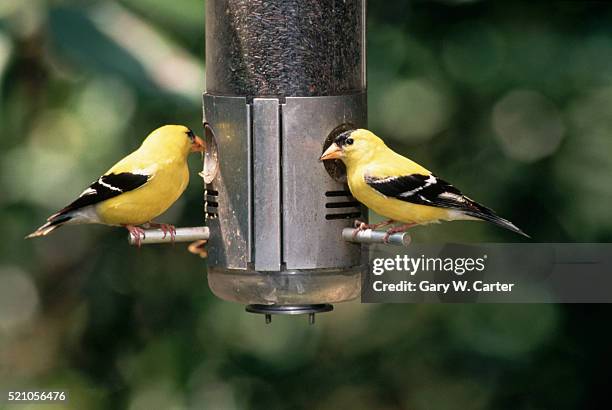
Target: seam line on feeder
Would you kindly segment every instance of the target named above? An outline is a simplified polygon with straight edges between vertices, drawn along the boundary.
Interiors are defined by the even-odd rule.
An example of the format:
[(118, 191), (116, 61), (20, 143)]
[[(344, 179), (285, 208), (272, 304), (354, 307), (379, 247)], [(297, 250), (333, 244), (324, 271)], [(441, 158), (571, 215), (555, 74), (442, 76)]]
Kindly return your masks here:
[(248, 175), (248, 198), (247, 202), (248, 210), (248, 229), (247, 236), (248, 248), (247, 263), (254, 263), (255, 258), (254, 239), (254, 185), (255, 181), (254, 158), (254, 144), (253, 137), (254, 131), (253, 100), (252, 96), (249, 100), (247, 96), (246, 103), (246, 110), (248, 127), (247, 129)]
[(283, 214), (284, 216), (283, 189), (283, 146), (284, 130), (283, 105), (286, 101), (283, 96), (282, 102), (279, 98), (278, 109), (278, 164), (279, 186), (279, 195), (278, 199), (279, 207), (279, 245), (280, 249), (279, 253), (281, 266), (285, 265), (284, 244), (284, 221)]

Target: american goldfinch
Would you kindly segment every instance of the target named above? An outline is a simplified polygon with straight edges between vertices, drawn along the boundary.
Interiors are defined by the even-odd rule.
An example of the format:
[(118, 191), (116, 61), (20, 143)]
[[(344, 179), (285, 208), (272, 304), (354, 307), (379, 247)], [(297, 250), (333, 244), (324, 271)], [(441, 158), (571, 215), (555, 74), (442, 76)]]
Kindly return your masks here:
[(76, 200), (48, 218), (46, 223), (25, 238), (45, 236), (64, 225), (93, 223), (126, 227), (138, 244), (144, 236), (144, 231), (139, 225), (147, 224), (148, 227), (158, 227), (173, 237), (175, 230), (172, 225), (153, 223), (152, 220), (167, 210), (180, 196), (186, 188), (189, 180), (187, 158), (190, 152), (204, 152), (204, 142), (187, 127), (179, 125), (166, 125), (155, 130), (147, 136), (139, 148), (118, 162), (103, 175), (82, 192)]
[(340, 159), (346, 164), (348, 184), (351, 192), (356, 199), (377, 213), (391, 219), (380, 224), (373, 225), (359, 224), (358, 229), (374, 228), (402, 221), (404, 225), (388, 230), (386, 238), (392, 233), (401, 232), (413, 226), (442, 221), (465, 220), (484, 220), (528, 237), (525, 233), (509, 221), (498, 216), (490, 209), (470, 199), (453, 186), (436, 176), (420, 165), (400, 155), (388, 148), (382, 140), (370, 131), (364, 129), (348, 130), (339, 135), (321, 156), (320, 160)]

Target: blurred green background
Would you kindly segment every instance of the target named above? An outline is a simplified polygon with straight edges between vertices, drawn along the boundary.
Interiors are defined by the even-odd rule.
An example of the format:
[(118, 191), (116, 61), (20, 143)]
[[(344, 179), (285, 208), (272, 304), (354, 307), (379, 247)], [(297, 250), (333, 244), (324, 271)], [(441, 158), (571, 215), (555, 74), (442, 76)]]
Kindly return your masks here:
[[(22, 239), (124, 154), (136, 148), (147, 132), (164, 123), (182, 123), (201, 131), (201, 92), (204, 87), (204, 3), (199, 0), (152, 0), (88, 1), (0, 0), (0, 214), (3, 239), (0, 246), (0, 389), (69, 389), (72, 409), (452, 409), (554, 409), (599, 408), (598, 400), (606, 397), (612, 353), (607, 305), (362, 305), (356, 302), (337, 305), (334, 313), (320, 315), (314, 328), (303, 318), (277, 318), (267, 327), (262, 317), (244, 313), (242, 306), (215, 299), (207, 287), (203, 260), (186, 252), (185, 246), (128, 248), (124, 230), (93, 226), (63, 229), (43, 241)], [(612, 238), (612, 7), (605, 2), (397, 1), (368, 1), (369, 126), (394, 148), (422, 163), (517, 224), (540, 242), (609, 242)], [(457, 222), (413, 230), (414, 241), (519, 241), (512, 233), (483, 224)], [(192, 226), (202, 221), (202, 182), (195, 176), (201, 160), (192, 157), (193, 180), (189, 190), (163, 220)], [(0, 409), (42, 408), (0, 404)]]

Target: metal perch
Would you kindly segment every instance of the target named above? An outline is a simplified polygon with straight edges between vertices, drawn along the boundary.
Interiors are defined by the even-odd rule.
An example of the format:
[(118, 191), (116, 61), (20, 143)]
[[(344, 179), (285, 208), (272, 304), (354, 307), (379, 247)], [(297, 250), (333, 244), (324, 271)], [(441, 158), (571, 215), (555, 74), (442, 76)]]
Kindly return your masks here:
[[(358, 243), (373, 244), (385, 244), (384, 239), (386, 235), (386, 231), (377, 231), (369, 229), (360, 231), (355, 235), (356, 229), (350, 228), (345, 228), (342, 232), (342, 237), (345, 241)], [(390, 244), (402, 246), (408, 246), (411, 241), (410, 235), (406, 232), (398, 232), (400, 233), (395, 233), (389, 236), (387, 244)]]
[[(151, 244), (169, 243), (176, 242), (191, 242), (199, 240), (208, 240), (210, 235), (208, 227), (201, 226), (197, 227), (188, 227), (176, 228), (176, 233), (173, 242), (170, 233), (163, 234), (165, 233), (160, 229), (151, 229), (145, 230), (145, 237), (140, 240), (140, 245)], [(128, 235), (128, 240), (130, 245), (138, 245), (132, 235)]]

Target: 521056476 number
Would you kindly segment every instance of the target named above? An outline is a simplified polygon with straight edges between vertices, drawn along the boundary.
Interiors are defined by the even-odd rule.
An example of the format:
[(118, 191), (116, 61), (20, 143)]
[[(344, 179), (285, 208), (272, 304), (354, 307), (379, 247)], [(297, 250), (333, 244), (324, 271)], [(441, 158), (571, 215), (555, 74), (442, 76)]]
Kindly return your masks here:
[(54, 391), (46, 390), (44, 391), (9, 391), (4, 395), (3, 395), (6, 401), (13, 402), (67, 402), (68, 398), (68, 395), (66, 391)]

